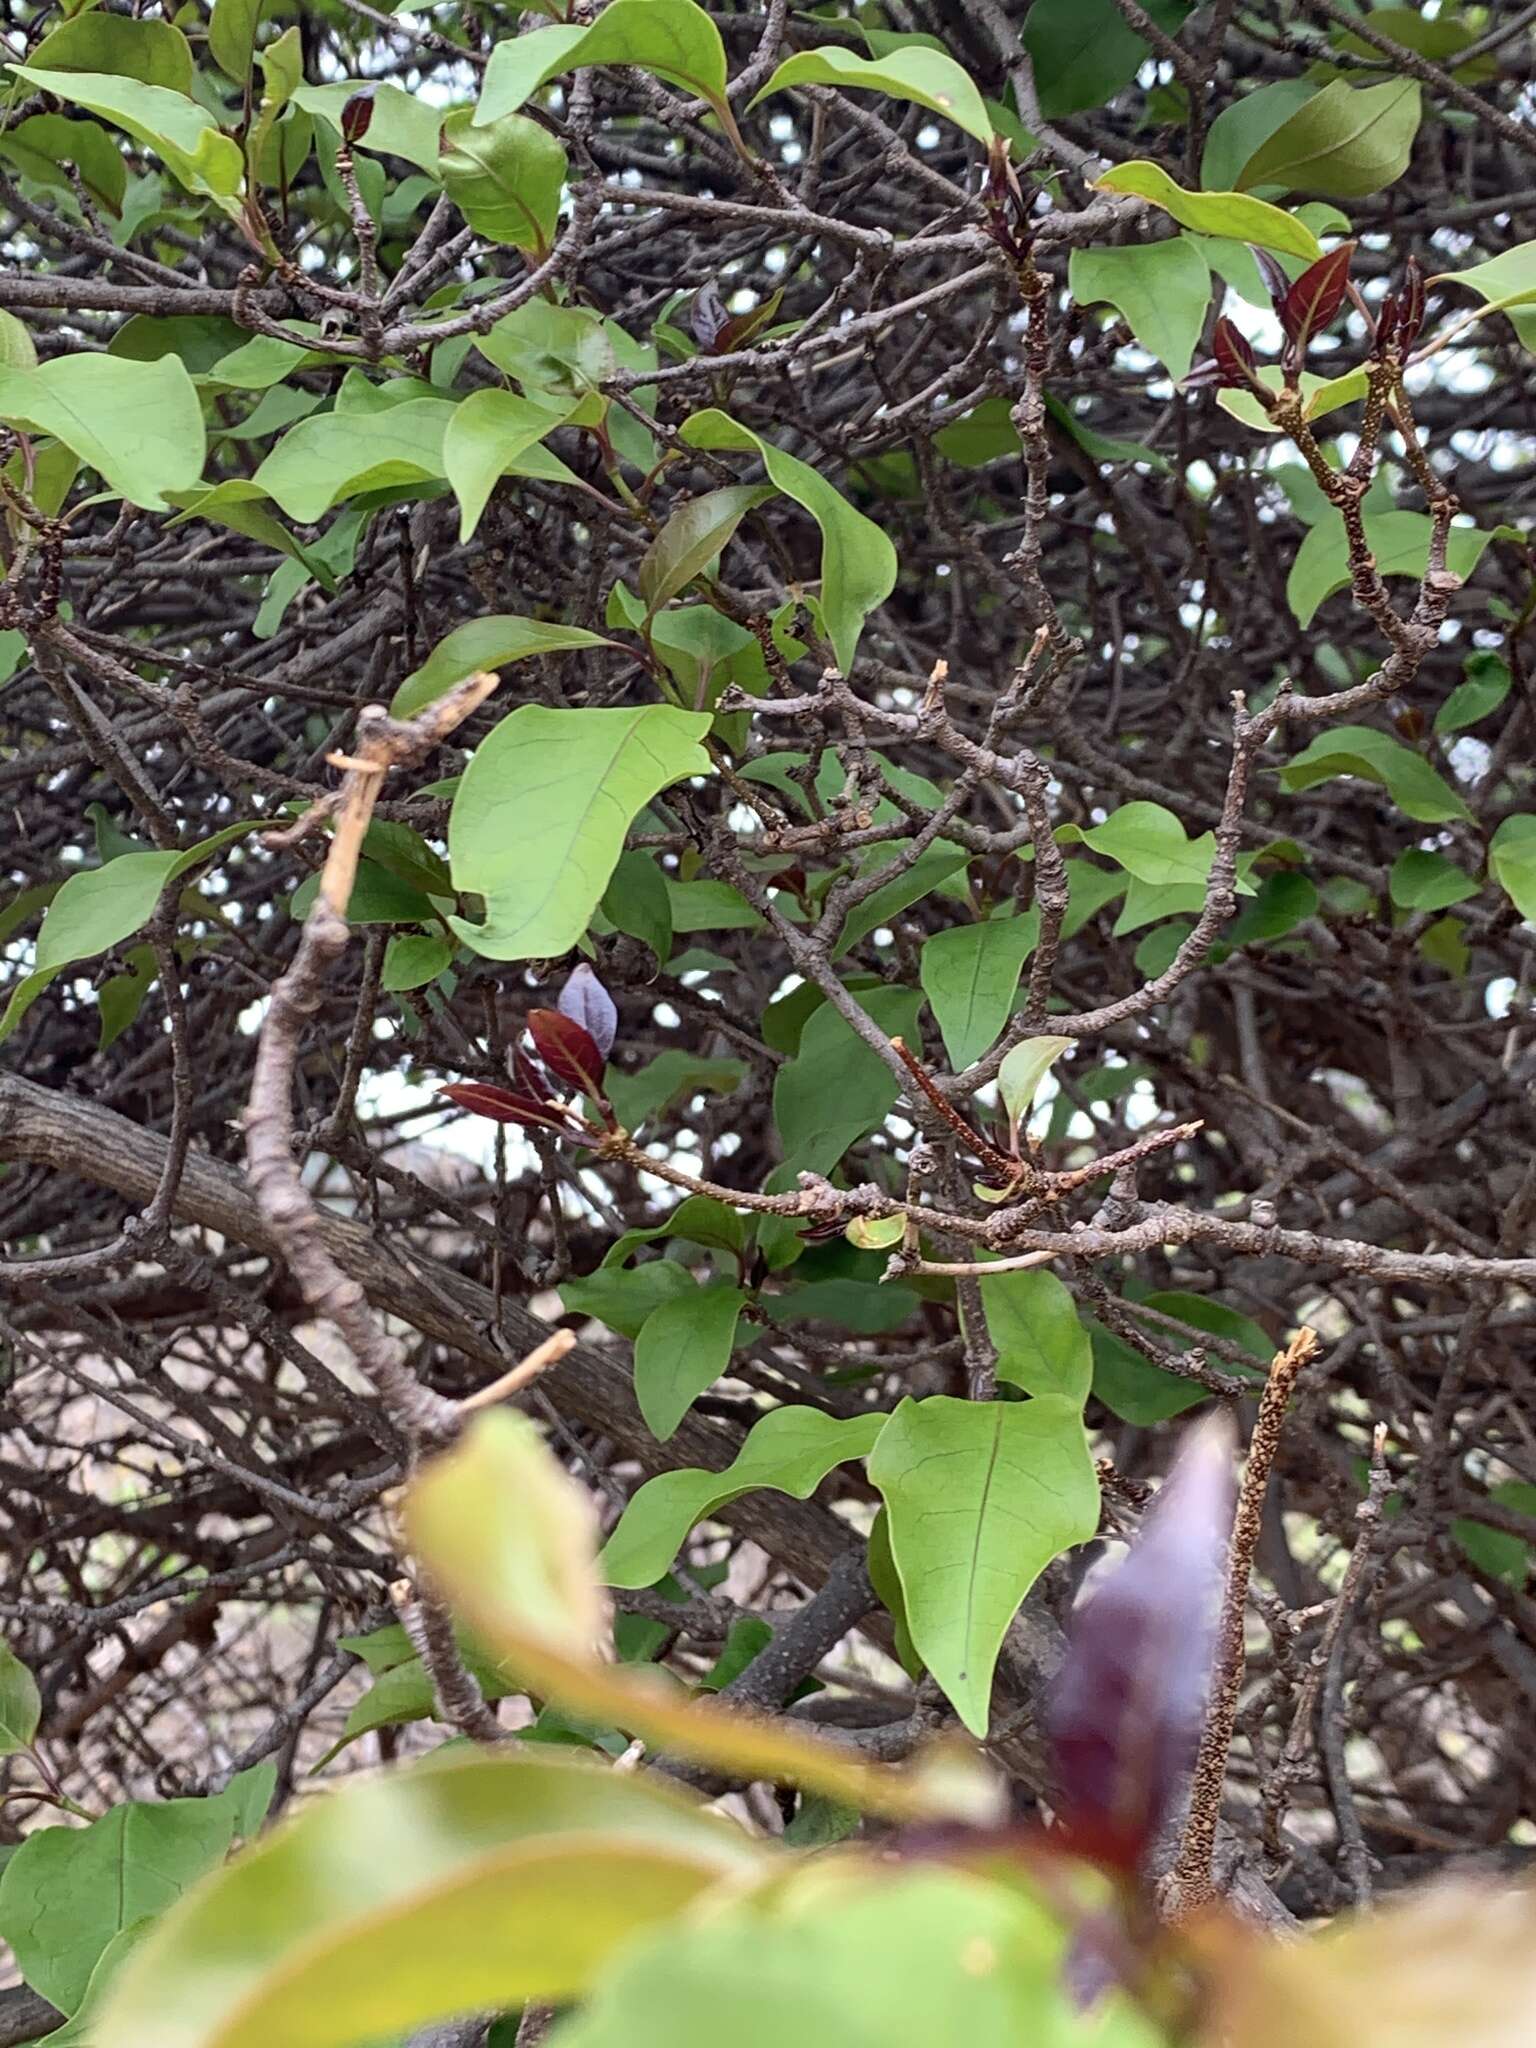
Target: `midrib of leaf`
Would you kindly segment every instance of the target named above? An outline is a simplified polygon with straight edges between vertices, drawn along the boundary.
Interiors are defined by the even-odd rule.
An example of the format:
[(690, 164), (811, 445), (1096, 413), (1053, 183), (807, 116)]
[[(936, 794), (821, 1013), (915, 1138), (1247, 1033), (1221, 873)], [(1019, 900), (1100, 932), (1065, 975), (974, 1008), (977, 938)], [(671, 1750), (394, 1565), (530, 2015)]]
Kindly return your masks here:
[[(971, 1663), (975, 1595), (980, 1566), (981, 1548), (987, 1508), (1001, 1446), (1002, 1430), (1002, 1412), (998, 1408), (993, 1417), (993, 1439), (987, 1462), (975, 1523), (970, 1568), (967, 1579), (964, 1633), (966, 1667)], [(969, 1681), (971, 1674), (967, 1667), (960, 1675)]]

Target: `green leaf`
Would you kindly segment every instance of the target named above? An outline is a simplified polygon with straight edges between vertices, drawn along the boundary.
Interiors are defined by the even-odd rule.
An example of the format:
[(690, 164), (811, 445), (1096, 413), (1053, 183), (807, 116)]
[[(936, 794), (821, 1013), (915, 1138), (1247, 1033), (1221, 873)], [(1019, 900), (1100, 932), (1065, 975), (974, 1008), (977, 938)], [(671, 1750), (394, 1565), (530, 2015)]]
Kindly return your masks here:
[[(750, 450), (760, 454), (772, 485), (805, 508), (822, 530), (821, 607), (827, 634), (841, 669), (849, 671), (866, 618), (888, 597), (896, 582), (897, 561), (894, 547), (882, 530), (848, 503), (813, 467), (766, 441), (719, 410), (712, 409), (695, 415), (683, 424), (680, 437), (687, 445), (714, 450)], [(599, 21), (606, 21), (614, 10), (611, 6)], [(628, 0), (614, 0), (615, 6), (628, 4)]]
[(446, 400), (417, 398), (370, 416), (364, 432), (357, 417), (336, 411), (310, 417), (292, 428), (259, 466), (253, 479), (290, 517), (304, 524), (314, 523), (336, 504), (365, 491), (441, 479), (444, 475), (443, 451), (445, 431), (454, 408)]
[(1007, 1627), (1037, 1576), (1057, 1554), (1092, 1537), (1098, 1520), (1098, 1485), (1078, 1401), (1047, 1394), (1025, 1402), (972, 1402), (940, 1396), (903, 1401), (887, 1424), (869, 1461), (869, 1476), (886, 1501), (893, 1558), (902, 1583), (913, 1645), (965, 1724), (978, 1738), (987, 1735), (994, 1665)]
[(1059, 1395), (1082, 1406), (1089, 1393), (1092, 1375), (1091, 1342), (1071, 1294), (1057, 1276), (1044, 1268), (989, 1274), (982, 1265), (979, 1284), (988, 1333), (998, 1353), (997, 1377), (1033, 1396)]
[[(890, 925), (902, 912), (928, 896), (969, 864), (970, 853), (951, 842), (941, 840), (926, 848), (911, 865), (852, 909), (833, 948), (834, 959), (849, 951), (872, 932)], [(902, 842), (874, 848), (861, 866), (861, 878), (898, 864), (907, 850)]]
[(764, 1488), (805, 1500), (836, 1465), (869, 1455), (887, 1419), (878, 1412), (837, 1419), (811, 1407), (795, 1406), (772, 1411), (752, 1427), (734, 1461), (720, 1473), (687, 1468), (666, 1472), (645, 1482), (634, 1495), (597, 1558), (602, 1581), (616, 1587), (649, 1587), (667, 1571), (693, 1526), (746, 1493)]
[(191, 47), (182, 31), (167, 21), (133, 19), (96, 8), (78, 13), (50, 31), (30, 53), (30, 61), (40, 69), (74, 73), (96, 73), (139, 82), (188, 96), (193, 90), (194, 68)]
[(47, 1827), (29, 1834), (0, 1874), (0, 1933), (10, 1944), (29, 1985), (65, 2013), (73, 2013), (85, 1997), (93, 1969), (114, 1936), (138, 1920), (164, 1912), (192, 1882), (225, 1857), (241, 1818), (240, 1801), (225, 1794), (216, 1799), (183, 1799), (119, 1805), (85, 1828)]
[(290, 95), (293, 104), (325, 122), (340, 137), (343, 110), (350, 99), (365, 86), (372, 91), (372, 114), (366, 131), (356, 146), (374, 154), (395, 156), (412, 164), (436, 182), (438, 176), (439, 132), (448, 111), (438, 103), (406, 91), (392, 83), (356, 78), (320, 86), (295, 84)]
[[(214, 0), (207, 31), (208, 48), (218, 65), (236, 84), (244, 86), (253, 72), (257, 31), (272, 0)], [(190, 63), (189, 74), (182, 90), (190, 90)]]
[(1177, 817), (1165, 807), (1151, 801), (1136, 800), (1113, 811), (1103, 824), (1080, 832), (1082, 841), (1142, 881), (1156, 885), (1184, 884), (1204, 889), (1216, 852), (1214, 832), (1209, 831), (1192, 840)]
[(1405, 910), (1426, 911), (1444, 910), (1478, 893), (1480, 884), (1441, 854), (1432, 851), (1410, 850), (1401, 855), (1394, 864), (1389, 879), (1389, 893), (1394, 904)]
[(1152, 2048), (1153, 2031), (1139, 2020), (1126, 2032), (1114, 2001), (1088, 2023), (1069, 2007), (1060, 1924), (1028, 1891), (932, 1866), (880, 1867), (848, 1851), (844, 1870), (826, 1871), (819, 1857), (771, 1901), (736, 1901), (708, 1918), (661, 1928), (629, 1949), (597, 1986), (589, 2003), (559, 2034), (559, 2048), (722, 2048), (866, 2048), (1063, 2048), (1079, 2040), (1100, 2048)]
[(920, 954), (920, 971), (923, 989), (937, 1021), (952, 1068), (959, 1074), (993, 1045), (1011, 1013), (1022, 970), (1038, 939), (1039, 914), (1032, 911), (953, 927), (926, 938)]
[[(1300, 376), (1300, 390), (1304, 400), (1303, 417), (1311, 421), (1366, 397), (1368, 382), (1363, 367), (1358, 367), (1332, 379), (1304, 369)], [(1222, 390), (1217, 393), (1218, 404), (1234, 417), (1261, 433), (1278, 434), (1283, 430), (1264, 410), (1258, 399), (1250, 390)], [(1260, 381), (1274, 390), (1281, 388), (1282, 374), (1280, 365), (1260, 365), (1258, 373)], [(1267, 290), (1263, 303), (1268, 304)]]
[(1100, 188), (1139, 195), (1168, 213), (1182, 225), (1205, 235), (1222, 236), (1314, 260), (1324, 253), (1316, 237), (1305, 224), (1279, 208), (1240, 192), (1189, 192), (1180, 187), (1160, 166), (1146, 159), (1120, 163), (1096, 182)]
[(139, 1945), (153, 1923), (148, 1917), (129, 1924), (112, 1937), (96, 1962), (80, 2004), (64, 2025), (45, 2036), (51, 2048), (106, 2048), (107, 2037), (101, 2032), (102, 2019), (111, 1985), (126, 1960)]
[(1319, 734), (1306, 749), (1281, 768), (1280, 787), (1297, 793), (1342, 775), (1354, 775), (1387, 789), (1398, 807), (1416, 821), (1434, 823), (1469, 819), (1471, 815), (1461, 797), (1418, 754), (1391, 735), (1371, 728), (1345, 725)]
[(701, 575), (729, 543), (747, 512), (774, 494), (770, 486), (729, 486), (694, 497), (672, 513), (642, 558), (637, 571), (637, 583), (649, 617)]
[(575, 483), (574, 473), (542, 444), (543, 438), (565, 421), (574, 409), (574, 401), (531, 398), (499, 389), (486, 389), (472, 393), (456, 406), (445, 430), (442, 453), (443, 471), (461, 506), (460, 541), (471, 539), (497, 482), (508, 473)]
[(696, 1287), (655, 1309), (641, 1328), (635, 1347), (635, 1393), (643, 1418), (658, 1442), (670, 1439), (693, 1404), (727, 1369), (741, 1311), (748, 1297), (732, 1286)]
[(28, 1749), (36, 1734), (41, 1712), (40, 1694), (32, 1673), (4, 1641), (0, 1639), (0, 1756), (13, 1754)]
[(258, 828), (253, 822), (230, 826), (186, 851), (127, 854), (95, 869), (70, 875), (53, 897), (36, 943), (32, 971), (16, 986), (0, 1024), (0, 1042), (13, 1032), (32, 1003), (66, 966), (102, 953), (138, 931), (152, 915), (163, 889), (237, 838)]
[(1503, 704), (1512, 686), (1512, 676), (1507, 662), (1496, 654), (1479, 651), (1468, 656), (1463, 664), (1464, 681), (1454, 689), (1438, 710), (1434, 723), (1435, 735), (1454, 733), (1478, 723)]
[(605, 1086), (614, 1109), (624, 1127), (633, 1132), (679, 1100), (703, 1093), (726, 1094), (736, 1087), (749, 1070), (745, 1062), (738, 1059), (703, 1056), (677, 1047), (664, 1051), (633, 1075), (610, 1069)]
[(557, 956), (577, 943), (609, 882), (631, 820), (662, 789), (686, 776), (707, 773), (711, 764), (700, 743), (710, 725), (709, 715), (653, 705), (627, 709), (553, 709), (529, 703), (509, 714), (477, 748), (454, 799), (448, 832), (454, 887), (485, 897), (485, 923), (450, 920), (462, 939), (485, 958), (514, 959)]
[[(1113, 0), (1034, 0), (1023, 22), (1023, 42), (1031, 60), (1041, 114), (1048, 120), (1104, 105), (1132, 81), (1152, 53), (1145, 40), (1129, 27)], [(1175, 0), (1151, 0), (1146, 11), (1158, 26), (1170, 32), (1179, 26), (1187, 9)]]
[(509, 615), (490, 615), (471, 620), (446, 635), (423, 664), (402, 682), (391, 701), (391, 714), (398, 719), (410, 718), (469, 675), (485, 670), (498, 669), (533, 656), (576, 648), (614, 644), (585, 629)]
[(873, 1251), (891, 1250), (903, 1241), (907, 1225), (906, 1216), (898, 1215), (885, 1217), (857, 1217), (847, 1225), (844, 1234), (847, 1241), (858, 1249)]
[[(1113, 1413), (1137, 1426), (1148, 1426), (1177, 1415), (1211, 1397), (1201, 1383), (1161, 1369), (1128, 1344), (1096, 1323), (1091, 1329), (1094, 1369), (1093, 1392)], [(1254, 1357), (1256, 1373), (1262, 1373), (1274, 1349), (1259, 1326), (1218, 1300), (1177, 1291), (1149, 1294), (1143, 1305), (1129, 1300), (1123, 1305), (1134, 1313), (1138, 1305), (1156, 1309), (1204, 1332), (1243, 1346)], [(1182, 1352), (1191, 1349), (1196, 1340), (1174, 1334), (1159, 1326), (1149, 1326), (1148, 1333), (1158, 1345)]]
[(563, 146), (544, 126), (512, 112), (489, 124), (472, 124), (472, 110), (465, 108), (449, 116), (443, 126), (438, 171), (445, 189), (469, 226), (489, 241), (530, 251), (541, 261), (551, 247), (569, 164)]
[(1318, 889), (1309, 877), (1288, 869), (1264, 878), (1254, 901), (1248, 905), (1228, 929), (1227, 940), (1231, 946), (1267, 943), (1285, 937), (1317, 912), (1320, 900)]
[(1055, 1062), (1074, 1047), (1076, 1040), (1052, 1035), (1025, 1038), (1005, 1055), (997, 1076), (998, 1093), (1015, 1129), (1027, 1120), (1041, 1085)]
[[(121, 215), (128, 173), (118, 144), (98, 123), (88, 120), (72, 120), (61, 114), (34, 114), (0, 135), (0, 155), (40, 182), (68, 192), (72, 184), (62, 166), (66, 161), (74, 163), (87, 190), (116, 217)], [(118, 20), (116, 16), (100, 18)]]
[[(805, 1024), (796, 1055), (779, 1068), (774, 1087), (774, 1118), (786, 1152), (801, 1170), (829, 1172), (853, 1143), (884, 1123), (899, 1094), (898, 1081), (883, 1059), (857, 1035), (831, 1003), (820, 1006)], [(857, 1000), (887, 1036), (898, 1033), (908, 1040), (915, 1038), (919, 994), (896, 986), (857, 991)]]
[(335, 2048), (341, 2043), (397, 2035), (453, 2013), (578, 1996), (613, 1949), (647, 1923), (667, 1918), (719, 1882), (748, 1873), (758, 1854), (739, 1831), (647, 1776), (622, 1776), (561, 1752), (522, 1750), (505, 1756), (445, 1759), (380, 1779), (360, 1779), (304, 1806), (297, 1817), (233, 1863), (158, 1926), (120, 1973), (109, 2002), (102, 2035), (119, 2048)]
[(1110, 248), (1073, 250), (1069, 264), (1069, 289), (1079, 304), (1110, 303), (1121, 312), (1141, 346), (1164, 363), (1176, 382), (1187, 375), (1211, 301), (1210, 269), (1195, 242), (1180, 234), (1167, 240)]
[[(1496, 1528), (1471, 1516), (1454, 1519), (1450, 1533), (1472, 1563), (1488, 1577), (1501, 1579), (1519, 1589), (1525, 1585), (1530, 1569), (1530, 1546), (1528, 1540), (1512, 1531)], [(1520, 1481), (1505, 1481), (1488, 1488), (1489, 1501), (1536, 1519), (1536, 1486)]]
[(696, 1284), (686, 1267), (664, 1258), (631, 1268), (605, 1263), (590, 1275), (565, 1281), (560, 1291), (565, 1312), (593, 1316), (633, 1342), (652, 1313), (664, 1303), (685, 1296)]
[(714, 21), (692, 0), (612, 0), (589, 29), (559, 25), (499, 42), (492, 52), (475, 115), (476, 123), (486, 125), (517, 109), (550, 78), (581, 65), (632, 64), (713, 103), (723, 101), (727, 79), (725, 51)]
[(1536, 814), (1515, 814), (1505, 818), (1494, 832), (1489, 848), (1489, 871), (1515, 904), (1523, 919), (1536, 923)]
[(666, 964), (671, 951), (673, 935), (672, 915), (666, 880), (656, 857), (649, 850), (637, 849), (622, 853), (601, 903), (601, 910), (616, 929), (638, 939), (651, 948), (659, 963)]
[(124, 77), (94, 73), (43, 70), (35, 66), (12, 65), (11, 69), (35, 88), (111, 120), (155, 152), (181, 184), (192, 193), (214, 196), (230, 211), (244, 175), (243, 159), (238, 144), (221, 132), (214, 116), (192, 99), (178, 92)]
[[(1536, 240), (1518, 245), (1487, 261), (1464, 270), (1443, 273), (1429, 280), (1431, 285), (1448, 282), (1463, 284), (1484, 298), (1490, 310), (1510, 310), (1536, 302)], [(1522, 341), (1530, 346), (1529, 334), (1525, 325), (1515, 322)]]
[[(1307, 627), (1326, 598), (1350, 584), (1347, 539), (1341, 518), (1336, 515), (1312, 527), (1296, 552), (1287, 582), (1287, 599), (1300, 625)], [(1427, 514), (1402, 509), (1364, 515), (1364, 529), (1380, 575), (1422, 578), (1427, 565), (1432, 523)], [(1447, 567), (1464, 578), (1471, 574), (1493, 534), (1468, 527), (1453, 526), (1448, 537)]]
[(1240, 191), (1262, 186), (1291, 190), (1304, 189), (1339, 199), (1371, 196), (1396, 180), (1407, 167), (1421, 116), (1420, 87), (1416, 80), (1400, 77), (1378, 85), (1356, 88), (1337, 78), (1291, 113), (1248, 158), (1234, 181)]
[(271, 510), (266, 493), (249, 478), (233, 476), (208, 489), (196, 488), (167, 492), (170, 501), (180, 507), (176, 517), (167, 522), (168, 529), (199, 518), (262, 541), (295, 562), (327, 589), (334, 589), (336, 580), (315, 547), (299, 541)]
[(10, 424), (52, 435), (98, 472), (112, 491), (145, 510), (168, 510), (168, 492), (197, 485), (205, 453), (204, 425), (197, 393), (183, 364), (172, 355), (147, 363), (100, 354), (62, 355), (30, 368), (0, 368), (0, 415)]
[(995, 132), (978, 87), (951, 55), (925, 48), (894, 49), (878, 59), (865, 59), (835, 45), (796, 54), (782, 62), (751, 102), (753, 106), (774, 93), (797, 85), (820, 85), (874, 91), (921, 106), (943, 116), (987, 146)]
[(1201, 163), (1201, 185), (1208, 190), (1230, 190), (1238, 188), (1240, 172), (1260, 147), (1298, 108), (1314, 96), (1314, 87), (1304, 79), (1286, 79), (1237, 96), (1216, 116), (1207, 133)]
[(451, 963), (455, 948), (442, 937), (423, 934), (402, 934), (391, 939), (386, 950), (380, 985), (385, 991), (396, 993), (420, 988), (437, 979)]

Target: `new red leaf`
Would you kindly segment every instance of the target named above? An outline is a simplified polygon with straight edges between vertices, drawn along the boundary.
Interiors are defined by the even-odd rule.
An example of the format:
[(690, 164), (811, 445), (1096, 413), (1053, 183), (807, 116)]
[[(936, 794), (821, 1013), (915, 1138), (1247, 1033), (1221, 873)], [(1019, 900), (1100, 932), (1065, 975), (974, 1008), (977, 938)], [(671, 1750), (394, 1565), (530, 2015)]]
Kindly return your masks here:
[(1311, 265), (1294, 281), (1276, 311), (1286, 338), (1303, 350), (1312, 337), (1326, 329), (1337, 316), (1344, 301), (1356, 242), (1346, 241)]
[(545, 1128), (568, 1134), (571, 1127), (565, 1112), (558, 1108), (548, 1108), (532, 1098), (517, 1095), (494, 1084), (469, 1082), (445, 1085), (439, 1092), (461, 1108), (493, 1120), (526, 1128)]
[(580, 1023), (557, 1010), (537, 1009), (529, 1013), (527, 1027), (537, 1053), (551, 1073), (569, 1085), (601, 1100), (604, 1057), (591, 1033)]

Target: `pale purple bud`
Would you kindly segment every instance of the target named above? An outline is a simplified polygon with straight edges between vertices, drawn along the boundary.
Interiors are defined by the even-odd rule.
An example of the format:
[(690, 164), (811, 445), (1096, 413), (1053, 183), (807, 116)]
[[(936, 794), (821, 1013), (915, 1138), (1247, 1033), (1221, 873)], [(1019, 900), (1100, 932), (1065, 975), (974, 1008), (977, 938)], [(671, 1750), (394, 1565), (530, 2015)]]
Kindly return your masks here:
[(618, 1028), (618, 1014), (612, 998), (590, 965), (581, 961), (572, 972), (558, 998), (558, 1009), (563, 1015), (582, 1026), (596, 1044), (605, 1061), (611, 1052)]

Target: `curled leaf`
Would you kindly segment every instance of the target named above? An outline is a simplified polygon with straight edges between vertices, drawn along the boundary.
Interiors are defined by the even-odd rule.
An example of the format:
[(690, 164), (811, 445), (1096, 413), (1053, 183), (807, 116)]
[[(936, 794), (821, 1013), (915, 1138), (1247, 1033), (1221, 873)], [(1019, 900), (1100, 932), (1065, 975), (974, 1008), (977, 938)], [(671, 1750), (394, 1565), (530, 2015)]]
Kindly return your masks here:
[(998, 1073), (998, 1090), (1014, 1131), (1027, 1118), (1039, 1089), (1052, 1065), (1075, 1044), (1075, 1040), (1060, 1036), (1047, 1035), (1023, 1040), (1004, 1057)]
[(844, 1233), (848, 1242), (859, 1249), (876, 1251), (893, 1249), (902, 1242), (906, 1228), (906, 1216), (897, 1215), (888, 1217), (859, 1217), (850, 1222)]

